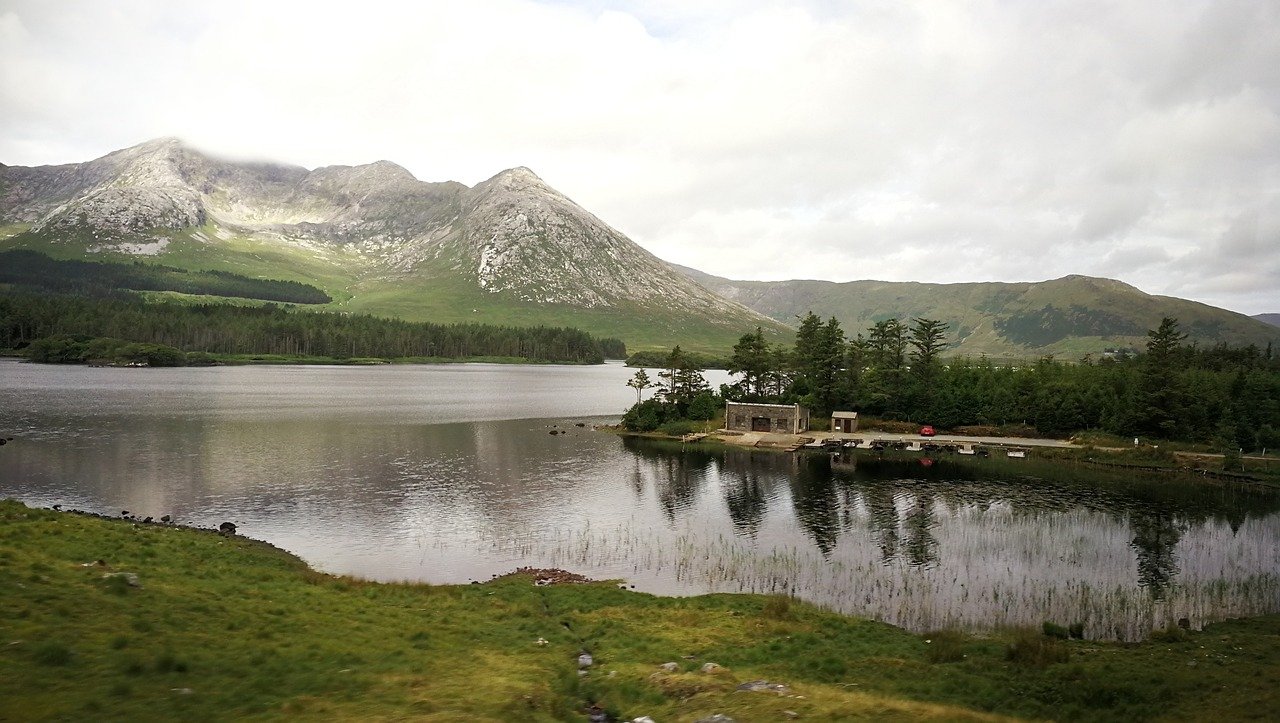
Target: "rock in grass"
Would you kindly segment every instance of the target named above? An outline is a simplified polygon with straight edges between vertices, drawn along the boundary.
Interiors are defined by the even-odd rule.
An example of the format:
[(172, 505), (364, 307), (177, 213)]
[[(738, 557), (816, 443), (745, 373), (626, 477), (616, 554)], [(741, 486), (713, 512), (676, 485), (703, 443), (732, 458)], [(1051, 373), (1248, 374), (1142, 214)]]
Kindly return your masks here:
[(787, 686), (779, 683), (771, 683), (766, 680), (757, 680), (740, 684), (736, 688), (737, 691), (757, 692), (764, 691), (774, 692), (780, 695), (788, 694), (790, 690)]
[(114, 578), (123, 579), (128, 586), (133, 587), (141, 587), (139, 577), (136, 573), (128, 572), (116, 572), (114, 573), (107, 573), (102, 576), (105, 579), (110, 579)]
[(674, 662), (667, 662), (658, 667), (669, 673), (674, 673), (678, 671), (679, 667), (678, 663)]
[(712, 674), (716, 673), (724, 669), (723, 666), (713, 662), (706, 662), (701, 667), (700, 672)]
[(584, 669), (590, 667), (593, 663), (593, 658), (590, 653), (583, 651), (578, 657), (578, 667)]
[(735, 719), (732, 718), (723, 714), (718, 713), (711, 716), (699, 719), (694, 723), (736, 723)]

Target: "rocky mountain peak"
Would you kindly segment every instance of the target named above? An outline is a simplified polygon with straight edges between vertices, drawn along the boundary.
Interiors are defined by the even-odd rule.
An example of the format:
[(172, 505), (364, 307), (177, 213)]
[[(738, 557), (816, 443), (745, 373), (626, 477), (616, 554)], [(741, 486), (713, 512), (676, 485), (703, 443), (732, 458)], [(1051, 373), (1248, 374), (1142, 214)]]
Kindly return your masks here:
[(323, 175), (330, 175), (341, 179), (346, 183), (353, 185), (377, 186), (382, 185), (398, 185), (408, 183), (420, 183), (416, 177), (409, 171), (396, 163), (385, 160), (380, 160), (372, 163), (353, 166), (331, 166), (318, 169), (313, 173)]
[(170, 240), (187, 235), (204, 244), (235, 236), (290, 247), (290, 251), (336, 260), (379, 282), (412, 278), (465, 279), (497, 304), (562, 306), (568, 309), (650, 309), (674, 318), (714, 318), (726, 328), (739, 329), (770, 321), (752, 311), (719, 297), (673, 271), (621, 233), (557, 191), (526, 166), (510, 168), (471, 188), (455, 182), (425, 183), (398, 164), (384, 160), (356, 166), (327, 166), (312, 170), (288, 165), (223, 161), (186, 146), (176, 138), (160, 138), (85, 163), (51, 168), (4, 169), (0, 189), (0, 221), (33, 221), (32, 231), (56, 243), (85, 243), (87, 252), (163, 253)]

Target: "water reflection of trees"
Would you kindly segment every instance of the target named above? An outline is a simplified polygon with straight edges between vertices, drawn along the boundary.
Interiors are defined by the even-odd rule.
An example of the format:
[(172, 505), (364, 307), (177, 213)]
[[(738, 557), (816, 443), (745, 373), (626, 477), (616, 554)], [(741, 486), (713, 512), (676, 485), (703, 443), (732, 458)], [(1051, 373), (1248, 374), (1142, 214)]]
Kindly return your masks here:
[(915, 495), (914, 502), (906, 514), (906, 538), (904, 549), (907, 561), (910, 565), (921, 567), (935, 563), (938, 558), (938, 541), (931, 531), (937, 521), (934, 512), (934, 495), (927, 493)]
[(829, 463), (823, 458), (809, 454), (798, 466), (798, 472), (792, 479), (792, 497), (796, 518), (812, 539), (824, 556), (828, 556), (835, 546), (841, 533), (846, 529), (844, 522), (848, 517), (845, 513), (846, 496), (840, 494), (836, 480), (830, 473)]
[(1139, 584), (1147, 588), (1156, 599), (1163, 598), (1165, 589), (1171, 580), (1179, 571), (1175, 548), (1182, 535), (1182, 531), (1172, 515), (1158, 513), (1134, 517), (1130, 522), (1135, 535), (1131, 545), (1136, 551)]
[(1056, 462), (953, 461), (944, 457), (925, 467), (918, 459), (878, 458), (865, 455), (792, 455), (732, 449), (713, 454), (644, 442), (627, 448), (657, 462), (660, 504), (669, 517), (692, 502), (702, 488), (708, 468), (719, 458), (725, 503), (736, 532), (754, 538), (780, 487), (789, 486), (795, 519), (819, 551), (826, 557), (862, 516), (885, 564), (897, 561), (914, 566), (929, 566), (939, 560), (938, 515), (944, 511), (955, 513), (964, 508), (1002, 506), (1016, 515), (1039, 517), (1080, 509), (1095, 511), (1130, 527), (1140, 583), (1159, 598), (1180, 569), (1175, 549), (1185, 526), (1216, 519), (1237, 528), (1251, 515), (1265, 515), (1280, 510), (1280, 496), (1229, 486), (1208, 485), (1196, 480), (1185, 483)]
[(794, 459), (788, 455), (735, 449), (725, 451), (721, 471), (721, 483), (729, 516), (736, 531), (746, 536), (754, 538), (777, 488), (787, 483), (794, 471)]
[(700, 497), (709, 473), (718, 459), (717, 455), (699, 448), (690, 448), (677, 445), (648, 442), (632, 438), (624, 438), (624, 446), (639, 458), (648, 461), (655, 479), (655, 496), (662, 511), (669, 521), (674, 521), (678, 512), (689, 507)]
[(886, 564), (896, 558), (900, 541), (898, 513), (894, 490), (887, 486), (877, 486), (864, 491), (863, 498), (868, 510), (868, 519), (873, 539), (881, 553), (882, 559)]
[[(963, 505), (1007, 504), (1015, 514), (1035, 516), (1081, 508), (1105, 514), (1118, 522), (1127, 523), (1132, 532), (1139, 584), (1159, 599), (1179, 570), (1176, 548), (1186, 525), (1214, 518), (1236, 529), (1251, 514), (1269, 514), (1280, 505), (1276, 496), (1243, 489), (1193, 483), (1177, 484), (1127, 475), (1119, 476), (1086, 468), (1046, 465), (1022, 467), (1024, 475), (1008, 468), (987, 470), (940, 462), (927, 468), (906, 460), (864, 460), (853, 473), (833, 457), (832, 476), (861, 490), (869, 515), (869, 526), (886, 563), (901, 553), (909, 565), (925, 565), (937, 559), (937, 540), (932, 534), (935, 504), (941, 504), (953, 512)], [(899, 500), (910, 499), (905, 515), (899, 515)]]

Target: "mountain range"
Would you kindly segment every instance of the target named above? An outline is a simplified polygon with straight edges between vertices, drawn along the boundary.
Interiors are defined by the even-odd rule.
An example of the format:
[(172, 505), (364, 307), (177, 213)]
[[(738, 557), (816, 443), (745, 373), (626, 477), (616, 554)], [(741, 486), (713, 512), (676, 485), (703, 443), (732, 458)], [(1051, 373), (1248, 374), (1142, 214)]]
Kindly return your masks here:
[(457, 182), (425, 183), (391, 161), (314, 169), (277, 164), (229, 162), (199, 152), (174, 139), (159, 139), (82, 163), (53, 166), (0, 168), (0, 248), (29, 248), (62, 258), (144, 258), (175, 266), (313, 283), (334, 297), (333, 309), (436, 322), (481, 322), (520, 325), (571, 325), (600, 335), (617, 336), (638, 347), (682, 344), (695, 349), (724, 350), (744, 332), (761, 324), (778, 341), (790, 337), (789, 327), (715, 294), (679, 273), (523, 168), (508, 169), (471, 188)]
[(948, 322), (950, 347), (972, 354), (1006, 357), (1057, 355), (1072, 359), (1113, 349), (1142, 349), (1148, 340), (1146, 332), (1159, 326), (1163, 317), (1174, 317), (1192, 341), (1209, 344), (1280, 346), (1280, 330), (1256, 318), (1180, 298), (1147, 294), (1132, 286), (1116, 280), (1076, 275), (1040, 282), (993, 282), (938, 284), (911, 282), (855, 281), (842, 283), (808, 280), (769, 282), (728, 280), (681, 266), (671, 265), (709, 289), (778, 320), (792, 322), (810, 311), (824, 317), (836, 317), (850, 336), (884, 319), (934, 318)]
[(682, 347), (723, 353), (743, 334), (760, 325), (773, 341), (789, 341), (796, 318), (810, 311), (839, 319), (850, 337), (881, 319), (923, 317), (948, 321), (953, 352), (999, 356), (1078, 355), (1141, 345), (1163, 316), (1177, 317), (1193, 339), (1205, 343), (1280, 343), (1280, 328), (1225, 310), (1177, 298), (1151, 295), (1117, 281), (1075, 275), (1046, 282), (937, 284), (866, 281), (733, 281), (663, 262), (522, 167), (506, 170), (471, 188), (458, 182), (424, 182), (391, 161), (317, 168), (220, 160), (173, 139), (158, 139), (82, 163), (38, 167), (0, 166), (0, 249), (28, 248), (59, 258), (131, 259), (315, 284), (332, 296), (331, 310), (440, 322), (480, 322), (517, 325), (572, 325), (597, 334), (622, 338), (632, 348)]

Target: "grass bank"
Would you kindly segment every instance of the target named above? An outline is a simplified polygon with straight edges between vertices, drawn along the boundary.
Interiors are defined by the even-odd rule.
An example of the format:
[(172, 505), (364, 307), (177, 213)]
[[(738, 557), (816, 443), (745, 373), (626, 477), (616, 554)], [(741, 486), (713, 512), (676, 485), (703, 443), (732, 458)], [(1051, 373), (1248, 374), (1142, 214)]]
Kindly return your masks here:
[[(723, 713), (740, 721), (798, 719), (982, 719), (998, 716), (1064, 719), (1280, 718), (1280, 615), (1219, 624), (1198, 633), (1176, 630), (1144, 644), (1126, 645), (1056, 639), (1031, 630), (975, 638), (949, 632), (917, 636), (884, 624), (835, 615), (786, 598), (745, 595), (660, 598), (619, 589), (614, 583), (536, 586), (526, 574), (465, 586), (379, 584), (315, 573), (296, 558), (260, 542), (203, 531), (37, 510), (6, 500), (0, 510), (0, 719), (259, 719), (586, 720), (587, 706), (597, 704), (619, 720), (645, 715), (666, 723)], [(594, 660), (579, 676), (579, 654), (586, 650)]]

